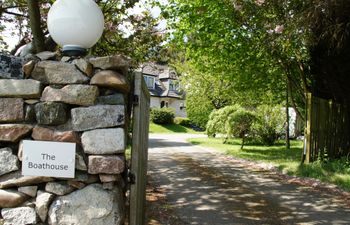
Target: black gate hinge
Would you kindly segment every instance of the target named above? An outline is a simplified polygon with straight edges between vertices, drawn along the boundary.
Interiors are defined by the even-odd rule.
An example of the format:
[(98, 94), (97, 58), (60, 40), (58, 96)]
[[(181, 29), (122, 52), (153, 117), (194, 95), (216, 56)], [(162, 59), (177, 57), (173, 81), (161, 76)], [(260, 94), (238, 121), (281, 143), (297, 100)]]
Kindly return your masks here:
[(139, 96), (138, 95), (134, 95), (133, 98), (133, 103), (134, 105), (138, 105), (139, 103)]
[(128, 173), (129, 183), (131, 184), (135, 184), (136, 182), (136, 178), (134, 173), (130, 172)]

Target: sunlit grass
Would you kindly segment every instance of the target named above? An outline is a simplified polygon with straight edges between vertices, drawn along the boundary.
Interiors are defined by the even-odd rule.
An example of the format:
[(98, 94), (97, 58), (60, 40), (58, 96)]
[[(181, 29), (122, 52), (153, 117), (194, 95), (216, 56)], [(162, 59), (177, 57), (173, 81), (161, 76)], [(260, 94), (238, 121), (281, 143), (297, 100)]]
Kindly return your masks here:
[(344, 189), (350, 191), (350, 166), (346, 159), (339, 160), (325, 163), (326, 162), (317, 162), (310, 164), (301, 164), (302, 153), (303, 149), (303, 141), (291, 141), (291, 147), (288, 151), (282, 141), (273, 146), (265, 146), (254, 143), (245, 145), (243, 150), (240, 149), (241, 139), (234, 139), (230, 140), (225, 144), (223, 144), (223, 140), (219, 138), (196, 138), (188, 140), (193, 144), (214, 148), (226, 154), (239, 158), (247, 159), (262, 162), (270, 163), (280, 170), (290, 175), (294, 175), (302, 177), (309, 177), (318, 179), (322, 181), (335, 184)]

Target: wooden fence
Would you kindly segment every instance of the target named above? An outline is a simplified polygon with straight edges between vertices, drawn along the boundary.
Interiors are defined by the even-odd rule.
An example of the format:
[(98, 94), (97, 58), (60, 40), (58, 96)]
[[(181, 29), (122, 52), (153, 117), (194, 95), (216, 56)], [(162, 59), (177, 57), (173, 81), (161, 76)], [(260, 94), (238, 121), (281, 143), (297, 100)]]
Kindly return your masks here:
[(350, 153), (349, 144), (350, 135), (349, 130), (349, 115), (347, 107), (345, 105), (336, 103), (334, 101), (315, 97), (310, 92), (307, 96), (307, 113), (306, 138), (304, 149), (304, 157), (305, 162), (312, 162), (317, 160), (332, 159), (338, 158), (342, 156), (346, 156)]

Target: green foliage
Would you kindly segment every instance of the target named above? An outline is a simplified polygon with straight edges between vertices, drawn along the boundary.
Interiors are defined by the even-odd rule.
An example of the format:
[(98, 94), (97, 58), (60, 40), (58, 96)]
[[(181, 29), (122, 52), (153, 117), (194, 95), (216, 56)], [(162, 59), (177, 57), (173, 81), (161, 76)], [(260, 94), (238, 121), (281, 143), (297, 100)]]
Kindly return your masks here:
[[(124, 1), (115, 1), (117, 0), (106, 1), (96, 0), (103, 13), (105, 20), (105, 28), (102, 36), (98, 43), (90, 50), (89, 54), (102, 56), (111, 55), (118, 53), (122, 53), (131, 57), (136, 63), (152, 59), (157, 61), (161, 48), (160, 44), (163, 40), (161, 32), (156, 28), (160, 18), (153, 18), (150, 12), (146, 10), (138, 14), (130, 14), (130, 11), (138, 4), (140, 4), (140, 0)], [(31, 31), (28, 21), (28, 6), (26, 0), (8, 0), (0, 2), (0, 36), (2, 31), (1, 25), (5, 23), (12, 25), (6, 27), (14, 27), (14, 30), (18, 31), (20, 36), (22, 45), (30, 42), (32, 38)], [(47, 15), (50, 8), (54, 1), (52, 0), (39, 0), (42, 22), (42, 28), (44, 33), (48, 32), (46, 25)], [(4, 28), (9, 34), (10, 28)], [(0, 38), (0, 46), (3, 45)]]
[(174, 123), (182, 126), (189, 127), (191, 124), (191, 120), (188, 118), (179, 117), (175, 117), (174, 122)]
[(228, 118), (226, 124), (226, 132), (228, 137), (233, 136), (240, 137), (242, 140), (241, 149), (243, 149), (244, 144), (246, 136), (251, 132), (251, 129), (252, 125), (256, 118), (253, 112), (247, 110), (242, 108), (240, 108), (235, 112), (228, 116)]
[[(285, 0), (277, 1), (256, 1), (226, 0), (221, 1), (203, 0), (169, 0), (165, 13), (171, 30), (170, 45), (179, 52), (177, 60), (186, 75), (183, 84), (187, 84), (198, 89), (203, 98), (217, 109), (234, 104), (251, 107), (262, 103), (267, 104), (282, 104), (285, 98), (286, 83), (291, 86), (291, 98), (298, 108), (303, 108), (305, 103), (304, 93), (309, 89), (310, 77), (308, 64), (309, 56), (307, 41), (309, 27), (302, 22), (304, 12), (309, 6), (310, 2), (298, 0), (294, 1)], [(188, 98), (200, 98), (194, 94)], [(269, 99), (265, 97), (265, 93), (270, 93)], [(190, 76), (196, 77), (191, 80)]]
[(237, 111), (237, 110), (241, 107), (237, 105), (233, 105), (231, 106), (227, 106), (223, 108), (217, 110), (213, 110), (211, 114), (209, 115), (209, 119), (206, 127), (206, 131), (207, 135), (211, 137), (215, 137), (217, 133), (218, 134), (225, 134), (227, 133), (226, 124), (230, 115)]
[(279, 105), (275, 106), (267, 105), (260, 105), (256, 110), (257, 119), (253, 126), (254, 131), (257, 136), (261, 139), (262, 143), (270, 146), (274, 144), (277, 139), (281, 136), (285, 129), (285, 123), (286, 119), (285, 114), (283, 111), (283, 107)]
[(226, 126), (226, 130), (229, 134), (233, 136), (242, 138), (251, 131), (251, 127), (256, 118), (254, 113), (243, 108), (239, 109), (230, 115), (229, 116), (227, 120)]
[(191, 121), (194, 124), (204, 129), (205, 128), (209, 118), (209, 115), (214, 108), (213, 107), (209, 101), (202, 95), (197, 95), (194, 93), (190, 92), (186, 92), (186, 112), (188, 117)]
[(150, 114), (150, 118), (153, 123), (160, 124), (171, 124), (174, 122), (175, 114), (174, 110), (170, 108), (152, 108)]

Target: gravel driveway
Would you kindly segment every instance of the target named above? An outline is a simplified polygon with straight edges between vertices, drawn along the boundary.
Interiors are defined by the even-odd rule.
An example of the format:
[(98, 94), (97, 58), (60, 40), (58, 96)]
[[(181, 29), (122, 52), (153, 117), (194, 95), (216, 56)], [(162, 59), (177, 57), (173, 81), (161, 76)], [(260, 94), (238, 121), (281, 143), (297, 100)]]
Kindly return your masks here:
[(266, 224), (270, 225), (279, 224), (350, 224), (350, 209), (344, 206), (341, 201), (335, 199), (325, 193), (318, 192), (305, 187), (280, 182), (260, 172), (254, 172), (245, 169), (242, 165), (225, 160), (224, 156), (214, 150), (192, 145), (186, 142), (186, 138), (203, 137), (203, 135), (180, 134), (178, 135), (150, 134), (149, 151), (149, 173), (154, 181), (162, 188), (166, 189), (168, 204), (182, 221), (186, 224), (201, 225), (230, 225), (241, 224), (245, 225), (254, 224)]

